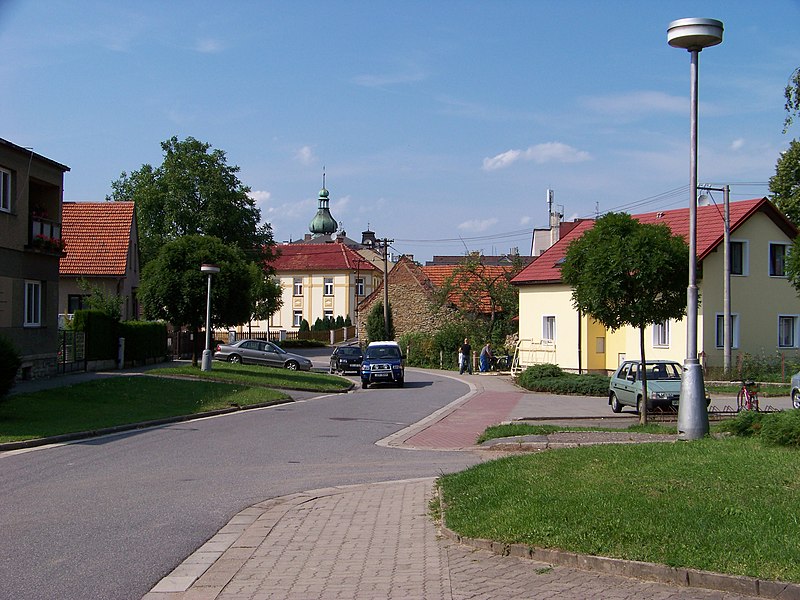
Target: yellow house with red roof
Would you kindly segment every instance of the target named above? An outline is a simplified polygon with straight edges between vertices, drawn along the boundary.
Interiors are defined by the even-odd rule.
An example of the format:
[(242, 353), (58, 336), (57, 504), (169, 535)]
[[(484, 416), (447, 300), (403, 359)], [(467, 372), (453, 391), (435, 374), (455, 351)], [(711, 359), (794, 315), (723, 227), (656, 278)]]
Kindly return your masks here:
[(86, 299), (89, 293), (78, 284), (80, 279), (103, 290), (107, 294), (122, 298), (121, 311), (121, 320), (133, 320), (138, 318), (139, 309), (136, 297), (140, 274), (137, 230), (134, 201), (114, 202), (64, 202), (62, 212), (62, 235), (67, 249), (59, 264), (59, 314), (72, 314), (77, 310), (87, 308)]
[[(785, 275), (784, 260), (797, 234), (796, 229), (767, 198), (730, 203), (730, 233), (732, 356), (745, 352), (753, 355), (783, 353), (795, 355), (800, 351), (800, 299)], [(587, 316), (578, 314), (572, 303), (572, 290), (561, 281), (560, 266), (570, 243), (593, 225), (594, 220), (580, 221), (556, 243), (516, 276), (511, 283), (519, 287), (519, 359), (521, 368), (538, 363), (554, 363), (569, 371), (613, 371), (622, 360), (639, 358), (639, 331), (628, 327), (611, 332)], [(697, 209), (697, 256), (700, 302), (698, 318), (698, 350), (705, 365), (721, 367), (723, 363), (724, 220), (722, 206), (708, 205)], [(650, 325), (645, 333), (647, 358), (681, 361), (686, 357), (686, 319)], [(688, 208), (632, 215), (643, 223), (664, 223), (677, 235), (688, 237), (690, 213)]]
[[(354, 326), (357, 321), (357, 305), (366, 296), (372, 293), (382, 280), (382, 271), (361, 254), (341, 241), (324, 243), (300, 243), (284, 244), (277, 247), (278, 258), (269, 264), (275, 271), (275, 275), (282, 288), (282, 306), (271, 318), (269, 324), (271, 329), (298, 331), (304, 319), (312, 327), (317, 319), (343, 317), (349, 316)], [(266, 323), (254, 323), (253, 328), (266, 328)]]

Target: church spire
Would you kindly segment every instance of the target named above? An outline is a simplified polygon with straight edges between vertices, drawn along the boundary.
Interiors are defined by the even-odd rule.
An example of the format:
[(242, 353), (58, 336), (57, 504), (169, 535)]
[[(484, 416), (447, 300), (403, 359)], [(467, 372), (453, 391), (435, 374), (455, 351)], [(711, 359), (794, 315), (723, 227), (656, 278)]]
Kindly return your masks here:
[(315, 238), (322, 235), (332, 235), (337, 229), (337, 223), (330, 213), (329, 204), (329, 193), (325, 186), (326, 180), (325, 168), (323, 166), (323, 186), (319, 193), (317, 213), (310, 223), (309, 229)]

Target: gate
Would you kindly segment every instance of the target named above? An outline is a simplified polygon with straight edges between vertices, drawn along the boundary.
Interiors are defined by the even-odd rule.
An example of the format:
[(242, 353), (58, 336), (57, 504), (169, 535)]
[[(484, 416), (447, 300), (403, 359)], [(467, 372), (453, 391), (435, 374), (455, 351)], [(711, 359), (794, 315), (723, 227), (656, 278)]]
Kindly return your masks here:
[(66, 373), (86, 370), (86, 355), (85, 332), (81, 331), (65, 330), (59, 330), (58, 369), (60, 373)]

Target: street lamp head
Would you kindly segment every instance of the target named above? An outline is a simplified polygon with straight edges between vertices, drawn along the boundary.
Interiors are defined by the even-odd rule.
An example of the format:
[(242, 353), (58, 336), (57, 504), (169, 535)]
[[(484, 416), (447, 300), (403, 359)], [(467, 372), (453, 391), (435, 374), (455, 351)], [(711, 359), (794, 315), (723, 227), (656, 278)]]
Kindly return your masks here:
[(690, 51), (700, 51), (704, 48), (722, 43), (723, 29), (723, 24), (720, 20), (699, 18), (686, 18), (673, 21), (668, 25), (668, 44), (673, 47), (682, 48)]
[(216, 265), (212, 264), (202, 264), (200, 269), (202, 273), (215, 274), (220, 272), (220, 267)]

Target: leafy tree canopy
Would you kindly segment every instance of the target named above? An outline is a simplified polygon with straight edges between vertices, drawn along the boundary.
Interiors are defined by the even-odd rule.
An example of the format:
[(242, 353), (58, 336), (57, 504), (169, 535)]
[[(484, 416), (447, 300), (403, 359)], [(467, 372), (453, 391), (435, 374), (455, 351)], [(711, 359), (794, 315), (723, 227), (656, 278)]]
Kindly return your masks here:
[(368, 313), (366, 325), (367, 338), (369, 342), (394, 340), (395, 336), (391, 306), (391, 303), (388, 304), (388, 323), (389, 329), (387, 333), (384, 317), (383, 302), (377, 301)]
[(207, 295), (207, 275), (199, 271), (204, 262), (220, 266), (220, 273), (212, 275), (211, 315), (212, 325), (237, 325), (247, 322), (251, 315), (253, 305), (251, 295), (253, 287), (253, 276), (257, 272), (241, 250), (225, 244), (220, 239), (209, 236), (188, 235), (166, 244), (160, 253), (144, 268), (138, 295), (147, 318), (165, 320), (178, 327), (185, 326), (195, 331), (205, 324)]
[(800, 67), (794, 70), (784, 91), (786, 116), (785, 118), (783, 132), (785, 134), (793, 123), (794, 119), (800, 116)]
[(686, 288), (688, 281), (688, 247), (683, 239), (673, 235), (666, 225), (643, 224), (624, 213), (612, 213), (599, 218), (593, 227), (569, 245), (561, 271), (563, 281), (573, 288), (572, 300), (575, 307), (612, 330), (627, 325), (643, 329), (646, 325), (684, 316), (686, 311)]
[(771, 199), (775, 204), (789, 219), (796, 226), (800, 226), (800, 142), (793, 140), (790, 144), (788, 150), (782, 153), (776, 164), (776, 174), (770, 178), (769, 188), (773, 195)]
[(258, 252), (264, 252), (263, 258), (269, 260), (274, 243), (270, 224), (259, 224), (261, 215), (253, 199), (248, 196), (250, 189), (242, 184), (237, 176), (240, 167), (227, 164), (225, 152), (190, 137), (180, 141), (174, 136), (161, 144), (164, 155), (163, 163), (156, 168), (147, 164), (129, 174), (123, 172), (118, 180), (112, 182), (112, 193), (108, 200), (135, 201), (143, 267), (153, 259), (164, 244), (185, 235), (203, 235), (216, 237), (251, 254), (252, 259), (258, 258)]
[(282, 291), (280, 283), (263, 272), (259, 266), (253, 263), (251, 266), (253, 282), (253, 286), (251, 290), (251, 294), (254, 304), (253, 312), (251, 316), (253, 320), (267, 320), (283, 306)]

